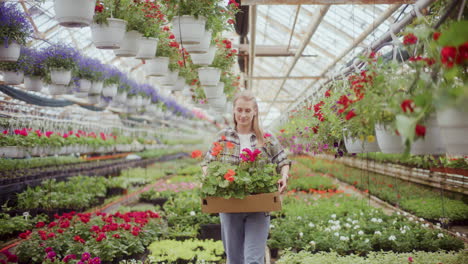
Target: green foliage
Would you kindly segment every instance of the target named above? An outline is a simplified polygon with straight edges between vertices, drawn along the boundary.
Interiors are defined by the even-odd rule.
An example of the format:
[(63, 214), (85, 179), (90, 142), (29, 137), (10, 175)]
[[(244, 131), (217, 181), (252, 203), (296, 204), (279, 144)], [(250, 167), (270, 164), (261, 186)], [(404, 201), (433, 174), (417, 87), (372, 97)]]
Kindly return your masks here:
[(16, 216), (12, 217), (9, 215), (4, 213), (0, 213), (0, 236), (9, 235), (19, 231), (22, 231), (32, 229), (35, 224), (40, 221), (43, 221), (47, 218), (41, 215), (34, 217)]
[(180, 241), (172, 240), (163, 240), (154, 242), (147, 248), (152, 252), (149, 257), (150, 261), (168, 263), (178, 263), (182, 261), (195, 261), (190, 263), (217, 263), (222, 260), (222, 256), (224, 252), (223, 245), (221, 241), (191, 239), (191, 240)]
[(98, 24), (108, 24), (107, 18), (111, 18), (124, 19), (126, 18), (128, 14), (127, 12), (132, 10), (131, 6), (133, 1), (129, 0), (100, 0), (95, 4), (103, 6), (102, 12), (95, 12), (94, 17), (94, 22)]
[(442, 251), (436, 252), (428, 252), (414, 251), (410, 253), (377, 252), (370, 252), (365, 258), (357, 255), (340, 256), (337, 252), (326, 252), (312, 253), (304, 250), (297, 253), (289, 250), (287, 250), (283, 256), (275, 263), (280, 264), (296, 264), (309, 263), (332, 264), (347, 264), (351, 263), (356, 264), (406, 264), (410, 263), (409, 258), (412, 258), (413, 263), (436, 264), (440, 263), (449, 264), (468, 263), (468, 254), (465, 252), (446, 252)]
[(452, 221), (462, 220), (466, 220), (468, 215), (468, 205), (461, 201), (454, 200), (445, 198), (436, 197), (420, 198), (416, 198), (412, 199), (408, 197), (407, 199), (403, 199), (400, 204), (403, 209), (404, 207), (407, 211), (426, 219), (435, 219), (437, 220), (442, 217), (446, 216)]
[(307, 193), (310, 189), (321, 190), (336, 190), (337, 188), (336, 186), (331, 179), (326, 177), (317, 175), (312, 175), (314, 176), (308, 176), (297, 178), (293, 178), (289, 181), (288, 186), (289, 189), (294, 189), (298, 191), (307, 191)]
[(44, 157), (46, 158), (41, 158), (19, 159), (0, 159), (0, 167), (3, 170), (10, 170), (27, 169), (41, 167), (55, 166), (59, 165), (70, 164), (85, 162), (86, 161), (75, 157)]

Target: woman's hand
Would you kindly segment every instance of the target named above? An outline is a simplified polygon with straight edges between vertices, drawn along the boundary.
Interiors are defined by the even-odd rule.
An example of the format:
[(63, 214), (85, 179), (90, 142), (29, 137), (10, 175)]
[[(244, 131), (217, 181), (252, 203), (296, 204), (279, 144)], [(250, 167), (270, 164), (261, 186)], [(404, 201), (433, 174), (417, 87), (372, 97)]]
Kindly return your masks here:
[(277, 182), (279, 186), (279, 191), (282, 195), (287, 188), (287, 185), (288, 175), (283, 175), (283, 177)]

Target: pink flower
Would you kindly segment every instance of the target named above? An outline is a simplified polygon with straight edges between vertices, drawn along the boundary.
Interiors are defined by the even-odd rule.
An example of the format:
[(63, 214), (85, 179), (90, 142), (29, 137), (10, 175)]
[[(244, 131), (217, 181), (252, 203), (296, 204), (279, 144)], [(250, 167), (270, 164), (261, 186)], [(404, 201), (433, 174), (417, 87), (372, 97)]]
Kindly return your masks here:
[(408, 257), (408, 260), (411, 264), (413, 262), (413, 258), (412, 257)]
[(65, 138), (65, 139), (69, 137), (69, 135), (65, 133), (64, 135), (63, 133), (63, 138)]
[(45, 134), (47, 138), (51, 138), (49, 137), (55, 132), (50, 131), (46, 131), (46, 133)]
[(243, 152), (244, 153), (240, 154), (240, 158), (244, 159), (243, 160), (243, 161), (248, 162), (248, 161), (253, 162), (255, 161), (257, 157), (261, 152), (260, 150), (256, 149), (252, 152), (250, 149), (246, 148), (242, 150)]
[(106, 140), (106, 136), (102, 131), (100, 134), (100, 137), (104, 140)]
[(3, 133), (4, 135), (8, 134), (8, 130), (4, 130)]
[(268, 133), (265, 133), (263, 137), (266, 138), (273, 136), (272, 135)]

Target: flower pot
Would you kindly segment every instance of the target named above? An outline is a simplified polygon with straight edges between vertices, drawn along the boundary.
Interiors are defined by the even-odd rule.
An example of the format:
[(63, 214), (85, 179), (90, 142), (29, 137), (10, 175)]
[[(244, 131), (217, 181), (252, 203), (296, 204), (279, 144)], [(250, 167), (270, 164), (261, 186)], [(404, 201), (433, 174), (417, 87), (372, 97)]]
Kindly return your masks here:
[(204, 85), (202, 86), (204, 91), (207, 98), (215, 98), (220, 97), (224, 95), (223, 90), (224, 92), (224, 84), (223, 82), (219, 82), (218, 85), (214, 86), (208, 86)]
[(5, 85), (18, 85), (22, 83), (23, 83), (24, 77), (24, 73), (21, 71), (17, 72), (6, 71), (2, 72), (2, 73)]
[(138, 49), (138, 39), (143, 35), (137, 31), (133, 30), (132, 31), (126, 32), (122, 41), (119, 49), (114, 49), (114, 54), (118, 57), (133, 57), (137, 55)]
[(192, 53), (190, 54), (192, 61), (195, 65), (202, 65), (207, 66), (212, 64), (217, 50), (216, 46), (210, 46), (207, 53), (200, 54), (196, 54)]
[(184, 45), (184, 49), (185, 48), (187, 52), (195, 54), (207, 53), (210, 46), (212, 36), (212, 32), (210, 31), (205, 31), (205, 32), (201, 41), (200, 44), (196, 45)]
[(50, 95), (62, 95), (67, 93), (69, 88), (67, 85), (52, 84), (48, 86), (48, 91)]
[(168, 74), (165, 76), (161, 78), (160, 83), (163, 86), (172, 86), (176, 83), (179, 72), (179, 70), (175, 70), (177, 71), (168, 71)]
[(89, 26), (92, 22), (95, 6), (96, 0), (55, 0), (54, 3), (55, 17), (61, 26), (68, 27), (84, 27)]
[(203, 67), (198, 69), (199, 80), (200, 80), (201, 85), (206, 85), (217, 86), (220, 80), (221, 72), (221, 70), (217, 68), (211, 67)]
[(126, 103), (127, 106), (133, 108), (133, 107), (137, 107), (137, 99), (134, 95), (134, 97), (131, 97), (127, 98)]
[(43, 87), (42, 79), (40, 77), (34, 76), (25, 76), (24, 81), (24, 86), (26, 90), (33, 91), (41, 91)]
[(112, 98), (116, 96), (117, 94), (117, 90), (118, 88), (116, 84), (111, 84), (113, 85), (110, 85), (103, 87), (102, 94), (106, 97), (110, 97)]
[(376, 152), (380, 151), (377, 141), (375, 139), (373, 142), (369, 142), (367, 139), (363, 141), (359, 139), (348, 137), (344, 137), (345, 145), (346, 148), (349, 153), (361, 153)]
[(115, 101), (119, 103), (126, 103), (127, 97), (127, 93), (125, 92), (119, 92), (115, 98)]
[(125, 35), (127, 22), (125, 20), (112, 18), (107, 18), (108, 25), (102, 24), (97, 24), (93, 23), (91, 27), (92, 39), (95, 46), (100, 49), (119, 49), (122, 41)]
[(103, 88), (103, 83), (102, 81), (98, 81), (98, 82), (93, 81), (91, 85), (91, 87), (89, 91), (89, 94), (101, 94), (101, 92)]
[(184, 78), (180, 76), (177, 79), (177, 80), (174, 86), (171, 87), (171, 90), (174, 91), (182, 91), (184, 89), (185, 83), (185, 78)]
[(437, 112), (437, 120), (440, 127), (440, 131), (442, 136), (442, 140), (447, 150), (447, 153), (454, 155), (468, 155), (468, 113), (466, 113), (454, 108), (450, 108), (445, 110)]
[(401, 136), (397, 135), (382, 124), (376, 124), (375, 127), (375, 131), (378, 145), (382, 153), (402, 153), (404, 150), (404, 146), (402, 142)]
[(15, 146), (7, 146), (5, 147), (0, 147), (0, 157), (3, 158), (22, 158), (25, 156), (25, 152), (22, 148)]
[(178, 42), (184, 44), (200, 44), (205, 32), (205, 28), (206, 18), (200, 16), (198, 19), (192, 16), (185, 15), (180, 17), (178, 16), (174, 17), (172, 21), (173, 29), (174, 34)]
[(90, 91), (92, 84), (93, 83), (89, 80), (85, 79), (80, 79), (79, 81), (79, 85), (77, 87), (77, 92), (82, 93), (88, 93)]
[(169, 58), (167, 57), (157, 57), (155, 58), (147, 61), (145, 65), (145, 69), (147, 77), (148, 76), (166, 76), (169, 70), (168, 68), (169, 62)]
[(226, 104), (226, 97), (222, 96), (221, 97), (215, 98), (209, 98), (208, 101), (210, 107), (215, 109), (217, 110), (224, 109), (224, 108)]
[(152, 38), (140, 37), (138, 40), (138, 51), (136, 57), (136, 59), (151, 59), (155, 58), (155, 56), (157, 49), (158, 42), (158, 38)]
[(52, 69), (50, 70), (51, 82), (54, 84), (64, 85), (68, 85), (70, 82), (72, 75), (72, 74), (71, 70)]
[(2, 40), (0, 47), (0, 61), (8, 61), (13, 62), (17, 61), (20, 55), (20, 50), (21, 46), (18, 44), (14, 42), (10, 43), (9, 42), (7, 47), (4, 46), (3, 39)]
[(432, 154), (444, 154), (446, 151), (444, 144), (441, 138), (441, 134), (439, 126), (437, 125), (437, 121), (435, 115), (429, 118), (425, 123), (426, 129), (426, 133), (424, 138), (420, 138), (413, 142), (411, 146), (411, 154), (415, 155)]
[(100, 103), (101, 95), (99, 94), (88, 94), (88, 102), (91, 104), (96, 105), (94, 104), (98, 104)]

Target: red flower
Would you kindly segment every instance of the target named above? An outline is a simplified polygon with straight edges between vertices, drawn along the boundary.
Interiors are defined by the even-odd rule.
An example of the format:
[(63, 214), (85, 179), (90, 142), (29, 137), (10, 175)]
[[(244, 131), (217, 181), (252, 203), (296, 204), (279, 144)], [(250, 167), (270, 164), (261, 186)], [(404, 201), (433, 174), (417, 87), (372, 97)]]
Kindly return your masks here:
[(175, 39), (175, 35), (173, 34), (172, 33), (169, 37), (169, 39)]
[(349, 111), (345, 118), (347, 120), (349, 120), (357, 115), (356, 114), (354, 111), (354, 110), (350, 110), (352, 111)]
[(437, 41), (439, 38), (441, 34), (440, 32), (434, 32), (433, 36), (433, 40)]
[(55, 236), (57, 235), (53, 232), (50, 233), (46, 236), (49, 238), (57, 237)]
[(422, 137), (424, 137), (426, 133), (426, 127), (422, 125), (417, 124), (415, 128), (416, 135)]
[(98, 2), (95, 7), (95, 12), (100, 13), (102, 13), (104, 9), (104, 7), (102, 3), (100, 2)]
[(200, 150), (196, 150), (192, 152), (191, 157), (194, 158), (198, 158), (202, 156), (202, 152)]
[(119, 234), (115, 234), (111, 236), (115, 238), (120, 238), (120, 235)]
[(105, 233), (100, 233), (96, 239), (97, 242), (101, 242), (103, 240), (107, 238)]
[(227, 173), (224, 176), (225, 180), (228, 180), (230, 182), (234, 181), (234, 177), (232, 177), (236, 174), (234, 170), (230, 169), (229, 169)]
[(70, 223), (67, 219), (67, 221), (65, 221), (61, 223), (60, 222), (60, 226), (59, 224), (60, 228), (66, 228), (70, 227)]
[(59, 229), (56, 231), (60, 234), (61, 234), (65, 231), (63, 229)]
[(29, 230), (27, 230), (27, 231), (20, 234), (19, 237), (23, 239), (26, 239), (32, 232)]
[(52, 228), (56, 226), (58, 224), (55, 222), (51, 222), (50, 224), (49, 222), (48, 228)]
[(38, 222), (36, 225), (36, 228), (41, 228), (45, 226), (45, 223), (41, 221), (42, 222)]
[(228, 22), (228, 24), (233, 24), (236, 22), (232, 19), (230, 19), (226, 22)]
[(8, 130), (4, 130), (3, 133), (4, 135), (8, 134)]
[(284, 133), (285, 131), (285, 129), (281, 129), (280, 132), (280, 133)]
[(458, 49), (457, 64), (463, 64), (467, 59), (468, 61), (468, 42), (465, 43), (458, 47)]
[(409, 110), (411, 113), (414, 112), (414, 108), (412, 107), (414, 107), (413, 100), (409, 99), (406, 100), (405, 100), (401, 103), (401, 107), (402, 109), (405, 113)]
[(457, 57), (457, 48), (452, 46), (445, 46), (447, 47), (443, 47), (441, 51), (441, 60), (444, 65), (449, 68), (453, 67)]
[(328, 89), (325, 93), (325, 97), (330, 97), (331, 95), (331, 91), (329, 90)]
[(234, 144), (231, 142), (227, 142), (226, 145), (227, 148), (230, 149), (234, 148)]
[(272, 135), (268, 133), (265, 133), (263, 137), (266, 138), (273, 136)]
[(410, 33), (404, 36), (403, 44), (405, 45), (409, 45), (416, 44), (418, 40), (418, 39), (414, 34)]

